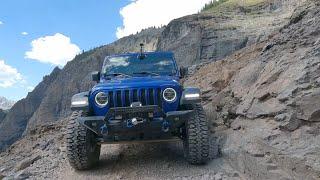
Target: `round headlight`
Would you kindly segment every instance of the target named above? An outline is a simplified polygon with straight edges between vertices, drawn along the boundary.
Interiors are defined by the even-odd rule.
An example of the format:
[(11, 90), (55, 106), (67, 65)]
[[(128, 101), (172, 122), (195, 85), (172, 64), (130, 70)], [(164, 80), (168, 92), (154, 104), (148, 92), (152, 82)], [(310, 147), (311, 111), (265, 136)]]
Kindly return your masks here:
[(176, 91), (172, 88), (166, 88), (163, 92), (163, 96), (164, 100), (166, 100), (168, 102), (172, 102), (176, 100), (177, 95)]
[(107, 105), (108, 103), (108, 96), (107, 94), (103, 92), (99, 92), (95, 97), (95, 100), (96, 104), (102, 107)]

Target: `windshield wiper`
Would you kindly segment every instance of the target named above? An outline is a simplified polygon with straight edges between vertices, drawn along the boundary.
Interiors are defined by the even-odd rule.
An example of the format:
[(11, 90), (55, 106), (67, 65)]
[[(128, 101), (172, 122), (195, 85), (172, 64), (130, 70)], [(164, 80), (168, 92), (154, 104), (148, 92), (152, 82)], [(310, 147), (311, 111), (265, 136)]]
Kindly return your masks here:
[(138, 74), (147, 75), (151, 75), (160, 76), (160, 74), (156, 74), (158, 73), (143, 71), (145, 72), (136, 72), (132, 74)]
[(129, 74), (119, 73), (111, 73), (109, 74), (105, 74), (105, 76), (120, 76), (131, 77), (133, 76), (127, 75)]

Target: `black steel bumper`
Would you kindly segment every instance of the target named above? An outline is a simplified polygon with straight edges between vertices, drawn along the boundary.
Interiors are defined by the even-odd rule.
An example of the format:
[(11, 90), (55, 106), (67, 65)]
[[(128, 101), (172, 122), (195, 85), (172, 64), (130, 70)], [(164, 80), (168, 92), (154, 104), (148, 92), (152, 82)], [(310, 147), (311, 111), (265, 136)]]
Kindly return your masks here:
[(98, 135), (100, 142), (111, 143), (125, 141), (134, 141), (170, 139), (178, 134), (180, 127), (184, 124), (186, 120), (193, 112), (192, 110), (182, 111), (174, 111), (166, 113), (163, 113), (162, 109), (157, 106), (141, 106), (139, 107), (129, 107), (111, 108), (105, 116), (78, 117), (78, 122), (92, 131)]

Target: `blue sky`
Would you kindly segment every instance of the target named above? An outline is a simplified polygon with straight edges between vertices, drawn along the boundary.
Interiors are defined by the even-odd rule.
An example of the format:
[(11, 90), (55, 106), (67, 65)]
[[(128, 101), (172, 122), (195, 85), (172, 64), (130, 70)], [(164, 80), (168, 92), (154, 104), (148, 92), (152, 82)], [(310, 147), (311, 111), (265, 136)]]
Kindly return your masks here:
[[(30, 89), (38, 84), (46, 74), (50, 73), (55, 66), (53, 65), (25, 59), (25, 52), (31, 49), (31, 41), (40, 37), (60, 33), (71, 38), (72, 43), (76, 44), (82, 49), (87, 50), (116, 40), (116, 28), (122, 24), (119, 9), (125, 6), (130, 1), (110, 0), (105, 1), (101, 0), (92, 0), (88, 1), (76, 0), (57, 0), (51, 1), (47, 0), (7, 0), (1, 1), (0, 10), (0, 20), (3, 24), (0, 27), (0, 59), (4, 60), (6, 64), (17, 69), (24, 78), (26, 82), (18, 84), (9, 88), (0, 87), (0, 96), (4, 96), (10, 99), (17, 100), (23, 98)], [(29, 35), (22, 35), (21, 32), (27, 32)]]
[[(49, 74), (56, 65), (62, 66), (82, 50), (86, 50), (113, 42), (119, 38), (136, 32), (147, 27), (165, 25), (172, 19), (196, 12), (200, 10), (208, 0), (191, 0), (187, 4), (185, 0), (74, 0), (2, 0), (0, 3), (0, 95), (13, 100), (18, 100), (26, 96), (28, 92), (42, 80), (43, 76)], [(181, 10), (176, 10), (176, 6), (182, 4), (186, 7), (180, 6)], [(172, 3), (173, 7), (167, 7), (168, 3)]]

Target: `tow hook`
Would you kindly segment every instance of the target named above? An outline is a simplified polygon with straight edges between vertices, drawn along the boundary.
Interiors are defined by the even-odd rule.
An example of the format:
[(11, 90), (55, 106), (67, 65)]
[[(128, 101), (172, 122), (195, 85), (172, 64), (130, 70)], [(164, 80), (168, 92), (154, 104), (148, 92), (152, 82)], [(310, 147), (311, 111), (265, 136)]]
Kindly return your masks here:
[(162, 131), (164, 132), (168, 132), (170, 128), (170, 123), (168, 121), (164, 121), (162, 125)]
[(106, 135), (108, 134), (108, 129), (106, 125), (104, 123), (104, 125), (100, 127), (101, 133), (101, 134)]
[(132, 118), (132, 119), (127, 120), (127, 127), (130, 128), (135, 126), (144, 122), (144, 120), (139, 118), (140, 119), (136, 118)]

